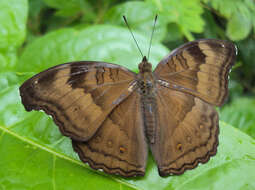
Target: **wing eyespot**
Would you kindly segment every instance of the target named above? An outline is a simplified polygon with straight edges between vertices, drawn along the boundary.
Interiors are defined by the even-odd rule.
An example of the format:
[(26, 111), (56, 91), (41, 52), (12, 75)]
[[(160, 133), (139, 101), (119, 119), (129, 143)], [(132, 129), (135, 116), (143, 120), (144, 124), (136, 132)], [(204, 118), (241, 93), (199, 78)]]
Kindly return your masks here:
[(122, 154), (123, 154), (127, 151), (125, 147), (124, 146), (120, 146), (119, 148), (119, 152)]
[(113, 146), (113, 142), (114, 141), (111, 140), (107, 141), (107, 146), (108, 148), (112, 148)]
[(180, 143), (179, 142), (176, 146), (176, 149), (179, 151), (183, 151), (183, 145)]

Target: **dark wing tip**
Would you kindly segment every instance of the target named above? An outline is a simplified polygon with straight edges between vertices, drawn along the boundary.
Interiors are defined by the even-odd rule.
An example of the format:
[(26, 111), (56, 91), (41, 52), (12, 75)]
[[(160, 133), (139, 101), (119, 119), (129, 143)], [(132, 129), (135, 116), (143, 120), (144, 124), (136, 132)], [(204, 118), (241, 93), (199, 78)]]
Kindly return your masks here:
[(32, 104), (30, 98), (31, 92), (33, 95), (33, 90), (30, 83), (30, 79), (26, 81), (19, 87), (19, 89), (21, 100), (21, 101), (26, 111), (31, 111), (37, 108), (33, 105)]

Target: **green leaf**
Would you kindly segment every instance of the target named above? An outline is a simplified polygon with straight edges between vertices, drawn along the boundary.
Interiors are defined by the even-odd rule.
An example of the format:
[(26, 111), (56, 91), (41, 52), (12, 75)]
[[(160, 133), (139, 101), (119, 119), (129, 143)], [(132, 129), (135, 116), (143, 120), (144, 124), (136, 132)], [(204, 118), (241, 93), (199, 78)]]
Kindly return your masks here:
[[(157, 13), (155, 6), (152, 6), (152, 4), (144, 2), (138, 1), (131, 1), (133, 2), (128, 2), (120, 4), (117, 5), (110, 9), (106, 14), (104, 19), (106, 23), (121, 25), (126, 27), (125, 23), (123, 20), (122, 16), (125, 15), (132, 30), (136, 30), (141, 32), (142, 33), (146, 33), (149, 41), (150, 37), (152, 31), (154, 19)], [(167, 28), (167, 23), (161, 15), (159, 15), (154, 33), (153, 40), (160, 41), (165, 37), (167, 31), (166, 26)]]
[(200, 0), (170, 0), (172, 1), (166, 0), (147, 0), (147, 2), (151, 2), (157, 9), (161, 16), (165, 17), (168, 23), (176, 23), (181, 28), (182, 34), (190, 40), (193, 40), (194, 38), (191, 33), (192, 32), (199, 33), (203, 32), (204, 28), (204, 22), (201, 16), (203, 12), (203, 10), (200, 4)]
[(230, 39), (235, 41), (242, 40), (247, 37), (250, 32), (251, 32), (252, 26), (252, 25), (255, 26), (254, 20), (255, 16), (255, 5), (254, 1), (250, 0), (223, 0), (225, 1), (219, 0), (203, 0), (210, 5), (215, 9), (218, 10), (221, 15), (228, 19), (227, 28), (227, 34)]
[(92, 8), (88, 2), (89, 1), (79, 0), (44, 0), (45, 3), (49, 6), (57, 9), (58, 10), (56, 14), (59, 16), (63, 16), (65, 17), (72, 16), (81, 12), (87, 12), (91, 10)]
[[(132, 70), (137, 71), (138, 65), (141, 61), (141, 56), (127, 28), (118, 27), (109, 25), (98, 25), (86, 28), (82, 30), (70, 29), (62, 29), (48, 34), (34, 41), (26, 47), (20, 59), (18, 67), (19, 71), (38, 72), (54, 65), (72, 61), (86, 60), (103, 61), (115, 63), (127, 67)], [(155, 66), (163, 57), (170, 52), (163, 46), (159, 44), (153, 43), (151, 49), (150, 62)], [(147, 54), (149, 42), (149, 39), (145, 36), (135, 32), (134, 33), (143, 53)]]
[(108, 175), (99, 171), (95, 171), (80, 161), (72, 149), (70, 139), (62, 136), (50, 117), (41, 112), (34, 111), (29, 113), (25, 111), (19, 97), (18, 86), (14, 83), (20, 83), (24, 79), (19, 78), (12, 79), (10, 85), (0, 92), (0, 153), (1, 157), (0, 162), (0, 188), (4, 189), (34, 189), (38, 190), (43, 189), (59, 189), (63, 190), (68, 189), (154, 189), (162, 190), (164, 189), (183, 190), (197, 189), (210, 190), (216, 189), (235, 190), (251, 189), (255, 188), (255, 141), (251, 138), (238, 130), (223, 122), (220, 122), (220, 132), (218, 153), (207, 164), (203, 164), (195, 169), (185, 172), (184, 175), (161, 178), (158, 174), (157, 168), (150, 154), (145, 177), (133, 178), (127, 179), (112, 175)]
[(8, 50), (3, 50), (1, 51), (0, 49), (0, 72), (3, 72), (10, 69), (10, 68), (14, 67), (17, 62), (17, 59), (16, 50), (12, 49)]
[[(240, 81), (232, 79), (230, 80), (229, 81), (229, 87), (228, 85), (229, 91), (229, 97), (230, 101), (232, 98), (234, 102), (236, 97), (237, 98), (240, 97), (243, 93), (244, 90), (242, 85)], [(233, 73), (234, 73), (233, 71), (230, 75)]]
[(255, 99), (253, 98), (247, 98), (241, 97), (243, 98), (237, 98), (229, 105), (224, 106), (220, 111), (221, 119), (233, 125), (254, 138), (255, 138)]
[(232, 0), (223, 0), (225, 1), (219, 0), (209, 0), (211, 1), (207, 1), (211, 3), (213, 8), (217, 10), (226, 17), (229, 18), (231, 17), (233, 13), (237, 11), (236, 2), (238, 1), (233, 2)]
[(247, 94), (255, 94), (255, 61), (254, 57), (255, 47), (255, 38), (248, 38), (246, 39), (241, 41), (237, 44), (238, 46), (239, 56), (243, 63), (242, 64), (237, 70), (239, 72), (233, 72), (230, 74), (234, 74), (237, 76), (236, 79), (243, 87)]
[(26, 22), (28, 10), (28, 5), (27, 0), (1, 0), (0, 3), (0, 49), (5, 49), (10, 47), (16, 47), (20, 46), (23, 42), (25, 37)]
[(167, 36), (169, 37), (165, 38), (165, 41), (170, 41), (170, 42), (174, 41), (181, 40), (183, 36), (181, 29), (176, 23), (170, 23), (167, 25), (168, 31)]
[(203, 19), (204, 18), (206, 24), (205, 25), (204, 33), (203, 34), (203, 38), (212, 38), (217, 39), (218, 37), (223, 38), (224, 38), (225, 35), (224, 30), (219, 27), (216, 23), (216, 21), (215, 21), (211, 12), (207, 10), (206, 9), (203, 15)]
[(12, 86), (12, 85), (17, 83), (18, 79), (16, 74), (13, 72), (5, 72), (4, 74), (4, 72), (0, 74), (0, 90), (5, 90), (3, 89), (10, 87), (8, 86)]
[(28, 5), (27, 0), (1, 0), (0, 3), (0, 65), (1, 69), (0, 72), (1, 72), (7, 69), (7, 67), (11, 67), (16, 64), (16, 49), (24, 42), (26, 30), (26, 24), (28, 9)]
[(20, 73), (9, 71), (5, 72), (1, 72), (0, 77), (0, 94), (2, 90), (3, 91), (7, 88), (11, 86), (16, 85), (19, 81), (23, 81), (28, 78), (33, 76), (35, 73), (32, 72), (28, 73), (30, 72), (24, 73)]
[(49, 20), (45, 21), (46, 20), (43, 16), (44, 12), (43, 11), (47, 9), (47, 7), (43, 0), (30, 0), (29, 3), (29, 8), (28, 19), (27, 30), (26, 43), (29, 43), (39, 35), (41, 35), (41, 31), (43, 23), (43, 22), (47, 22)]
[(250, 32), (252, 28), (252, 25), (250, 16), (251, 16), (249, 12), (246, 12), (246, 14), (241, 12), (237, 12), (230, 18), (228, 23), (227, 26), (227, 34), (230, 39), (236, 41), (241, 40), (247, 37)]

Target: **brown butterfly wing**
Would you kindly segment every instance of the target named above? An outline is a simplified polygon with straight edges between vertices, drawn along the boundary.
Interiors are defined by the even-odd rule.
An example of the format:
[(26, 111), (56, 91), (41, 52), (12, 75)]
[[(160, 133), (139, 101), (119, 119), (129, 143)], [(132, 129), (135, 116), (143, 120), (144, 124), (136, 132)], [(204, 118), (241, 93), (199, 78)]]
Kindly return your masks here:
[(132, 86), (132, 81), (134, 80), (135, 74), (120, 66), (112, 64), (97, 62), (85, 62), (74, 62), (56, 66), (40, 73), (25, 82), (20, 88), (20, 94), (24, 105), (27, 111), (36, 110), (44, 110), (47, 114), (52, 115), (55, 122), (59, 127), (63, 134), (77, 140), (87, 140), (92, 137), (110, 112), (124, 99), (130, 94), (129, 86)]
[(228, 94), (228, 74), (231, 67), (234, 63), (236, 55), (236, 48), (232, 43), (219, 40), (209, 40), (205, 39), (191, 42), (184, 45), (174, 51), (159, 63), (154, 72), (157, 82), (157, 106), (158, 112), (157, 121), (156, 142), (150, 145), (153, 154), (157, 163), (160, 175), (164, 176), (171, 174), (182, 174), (185, 170), (194, 168), (200, 163), (206, 163), (212, 155), (216, 154), (218, 142), (218, 135), (219, 131), (218, 127), (219, 123), (218, 115), (213, 106), (214, 105), (222, 105)]
[(158, 85), (157, 92), (158, 126), (155, 135), (156, 140), (154, 144), (150, 144), (152, 152), (156, 161), (161, 176), (165, 176), (171, 174), (182, 174), (185, 170), (195, 168), (200, 162), (203, 163), (207, 162), (211, 156), (216, 154), (218, 142), (218, 131), (219, 133), (218, 124), (218, 115), (213, 106), (191, 95), (166, 88)]
[(190, 42), (178, 48), (172, 52), (164, 59), (159, 63), (154, 72), (163, 82), (166, 81), (170, 84), (169, 87), (183, 92), (188, 93), (200, 98), (205, 101), (214, 105), (221, 106), (226, 98), (228, 94), (228, 75), (232, 65), (233, 65), (235, 60), (237, 51), (235, 45), (229, 42), (220, 40), (210, 39), (204, 39)]
[(115, 107), (96, 133), (89, 141), (85, 142), (73, 141), (73, 146), (82, 161), (89, 163), (90, 166), (95, 169), (103, 169), (106, 173), (117, 174), (127, 177), (144, 175), (145, 171), (147, 156), (147, 146), (146, 139), (144, 134), (143, 121), (141, 113), (140, 95), (134, 91), (130, 96), (117, 106)]

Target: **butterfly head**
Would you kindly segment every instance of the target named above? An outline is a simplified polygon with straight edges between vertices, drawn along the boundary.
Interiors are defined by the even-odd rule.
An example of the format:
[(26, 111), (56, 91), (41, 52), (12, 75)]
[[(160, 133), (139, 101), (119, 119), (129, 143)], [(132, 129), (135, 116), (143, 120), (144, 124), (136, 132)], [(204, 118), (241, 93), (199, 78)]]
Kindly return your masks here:
[(152, 67), (151, 63), (148, 62), (146, 56), (144, 56), (142, 61), (139, 65), (139, 72), (141, 73), (148, 72), (152, 72)]

